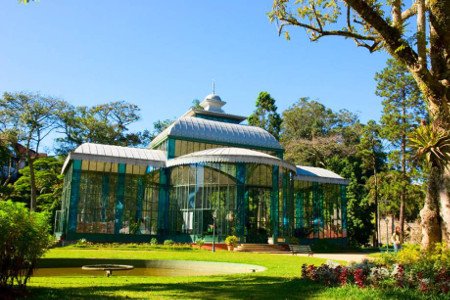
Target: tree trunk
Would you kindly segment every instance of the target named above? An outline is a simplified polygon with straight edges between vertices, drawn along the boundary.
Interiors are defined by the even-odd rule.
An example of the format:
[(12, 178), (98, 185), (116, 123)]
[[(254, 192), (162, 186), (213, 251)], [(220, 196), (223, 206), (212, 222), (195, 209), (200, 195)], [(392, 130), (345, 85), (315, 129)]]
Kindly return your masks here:
[(443, 181), (443, 177), (442, 170), (436, 166), (432, 166), (429, 175), (425, 203), (423, 209), (420, 211), (421, 221), (422, 236), (421, 249), (426, 251), (431, 249), (435, 243), (441, 242), (442, 238), (440, 217), (439, 212), (439, 200), (442, 189)]
[(37, 196), (36, 185), (34, 167), (34, 157), (33, 159), (29, 153), (27, 156), (30, 173), (30, 211), (35, 211), (36, 209), (36, 202)]
[(444, 183), (445, 191), (441, 192), (440, 199), (440, 214), (442, 223), (441, 224), (442, 235), (442, 239), (448, 245), (450, 241), (450, 170), (448, 165), (444, 172)]

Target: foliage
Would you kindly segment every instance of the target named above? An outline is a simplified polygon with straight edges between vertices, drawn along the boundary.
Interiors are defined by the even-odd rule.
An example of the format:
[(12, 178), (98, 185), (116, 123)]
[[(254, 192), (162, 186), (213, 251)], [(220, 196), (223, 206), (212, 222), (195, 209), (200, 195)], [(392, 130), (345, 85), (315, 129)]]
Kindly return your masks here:
[(171, 246), (175, 244), (173, 240), (169, 239), (168, 239), (164, 241), (163, 244), (163, 245), (167, 246)]
[(340, 155), (342, 157), (356, 154), (354, 144), (357, 143), (360, 129), (360, 125), (357, 116), (346, 110), (335, 112), (316, 101), (311, 100), (308, 98), (301, 98), (298, 102), (293, 105), (283, 112), (283, 119), (281, 135), (281, 142), (286, 150), (286, 159), (292, 161), (297, 164), (317, 166), (318, 167), (327, 167), (329, 158)]
[(79, 248), (87, 248), (92, 246), (93, 244), (94, 243), (90, 242), (83, 238), (83, 239), (78, 240), (73, 246)]
[[(61, 197), (63, 181), (64, 176), (60, 174), (62, 168), (63, 162), (62, 158), (50, 157), (43, 157), (35, 160), (34, 165), (35, 176), (37, 192), (37, 203), (36, 205), (37, 211), (45, 211), (53, 214), (55, 210), (59, 209)], [(26, 202), (30, 195), (30, 170), (28, 165), (18, 172), (22, 175), (14, 184), (14, 191), (11, 197), (13, 201)]]
[(56, 98), (43, 96), (39, 94), (23, 93), (4, 93), (0, 101), (0, 132), (13, 132), (18, 143), (23, 143), (25, 149), (21, 155), (26, 158), (27, 163), (30, 169), (30, 208), (33, 212), (36, 207), (36, 200), (37, 194), (33, 162), (39, 155), (40, 144), (51, 132), (60, 126), (58, 115), (68, 104)]
[(232, 236), (227, 236), (225, 240), (225, 244), (231, 246), (235, 247), (239, 244), (238, 243), (239, 240), (237, 236), (231, 235)]
[(450, 132), (434, 126), (432, 125), (422, 125), (412, 132), (409, 137), (411, 146), (415, 149), (417, 154), (417, 158), (423, 158), (429, 166), (438, 166), (442, 167), (450, 161)]
[[(366, 198), (367, 192), (365, 188), (366, 180), (373, 174), (373, 170), (364, 168), (362, 161), (364, 151), (372, 151), (369, 144), (365, 144), (360, 141), (364, 128), (355, 114), (345, 110), (335, 112), (317, 101), (313, 101), (308, 98), (301, 98), (298, 102), (283, 112), (283, 118), (281, 138), (281, 142), (286, 150), (285, 159), (292, 161), (296, 164), (327, 168), (350, 180), (350, 184), (347, 187), (347, 200), (348, 232), (350, 243), (353, 245), (366, 244), (374, 227), (369, 217), (374, 211), (374, 204), (369, 204)], [(375, 152), (377, 163), (381, 166), (384, 160), (382, 154)]]
[[(448, 90), (450, 86), (450, 76), (448, 60), (450, 41), (447, 36), (450, 29), (449, 14), (450, 0), (430, 1), (407, 1), (399, 0), (393, 1), (365, 0), (302, 0), (296, 1), (274, 0), (269, 17), (272, 22), (277, 22), (280, 34), (284, 32), (287, 39), (291, 38), (286, 28), (293, 27), (299, 27), (306, 30), (310, 40), (315, 41), (326, 36), (336, 36), (353, 39), (358, 46), (367, 48), (371, 52), (384, 49), (397, 61), (403, 65), (412, 74), (426, 101), (432, 124), (437, 128), (448, 131), (450, 124), (450, 111), (448, 107)], [(428, 177), (427, 187), (428, 193), (421, 212), (422, 242), (424, 249), (443, 238), (448, 240), (450, 233), (450, 216), (445, 209), (439, 211), (439, 206), (448, 208), (450, 200), (446, 197), (439, 197), (446, 194), (439, 191), (448, 190), (450, 179), (450, 172), (444, 172), (444, 168), (437, 166), (432, 175)], [(411, 17), (416, 17), (417, 26), (413, 27), (408, 25)], [(420, 147), (427, 153), (431, 153), (423, 143)], [(432, 155), (436, 158), (444, 157), (437, 151)], [(435, 163), (448, 164), (446, 159)], [(435, 222), (439, 213), (442, 221)], [(445, 136), (440, 136), (438, 140), (446, 140)], [(434, 140), (428, 135), (428, 141)], [(411, 5), (403, 10), (406, 4)]]
[(206, 242), (202, 239), (197, 239), (195, 242), (197, 246), (201, 249), (205, 243)]
[(89, 241), (85, 239), (82, 239), (73, 244), (67, 247), (72, 248), (99, 249), (106, 249), (129, 250), (134, 250), (138, 251), (143, 250), (163, 250), (174, 250), (178, 251), (193, 250), (192, 245), (183, 243), (176, 243), (170, 240), (167, 244), (158, 244), (156, 240), (152, 241), (153, 239), (148, 243), (94, 243)]
[(442, 265), (436, 268), (428, 269), (429, 265), (424, 266), (419, 262), (409, 265), (403, 265), (398, 263), (389, 265), (376, 264), (366, 260), (361, 263), (348, 266), (342, 266), (338, 264), (330, 262), (319, 266), (302, 264), (302, 278), (320, 283), (326, 286), (341, 286), (349, 284), (354, 284), (360, 288), (372, 286), (378, 288), (396, 288), (415, 289), (423, 292), (439, 294), (438, 293), (448, 294), (450, 287), (450, 271), (446, 265)]
[(266, 130), (274, 136), (278, 141), (281, 128), (282, 121), (280, 116), (277, 112), (277, 106), (275, 105), (275, 101), (268, 92), (263, 92), (259, 93), (256, 103), (256, 110), (248, 117), (248, 121), (249, 125), (256, 126), (260, 127)]
[(52, 243), (52, 238), (49, 234), (48, 215), (43, 213), (29, 212), (23, 203), (16, 203), (9, 201), (0, 201), (0, 288), (25, 287), (29, 278), (32, 274), (38, 260), (49, 248)]
[[(413, 152), (408, 143), (408, 136), (420, 123), (428, 118), (424, 102), (416, 82), (405, 66), (393, 59), (389, 59), (385, 68), (375, 76), (377, 83), (377, 87), (376, 94), (383, 98), (383, 113), (381, 119), (381, 129), (380, 134), (382, 138), (389, 142), (390, 150), (388, 157), (388, 162), (391, 172), (397, 172), (398, 176), (393, 176), (396, 180), (391, 183), (397, 187), (391, 190), (396, 192), (387, 197), (396, 204), (391, 205), (392, 210), (385, 213), (395, 215), (399, 217), (400, 225), (400, 232), (402, 239), (404, 232), (404, 220), (409, 217), (405, 213), (406, 206), (417, 206), (423, 203), (424, 193), (419, 192), (417, 197), (411, 197), (411, 189), (417, 186), (410, 184), (417, 179), (419, 170), (413, 164)], [(386, 188), (384, 192), (390, 192)]]
[(124, 101), (117, 101), (104, 104), (101, 104), (90, 107), (83, 106), (75, 107), (68, 105), (66, 109), (59, 114), (63, 128), (62, 132), (64, 136), (57, 139), (59, 146), (57, 150), (59, 154), (65, 154), (71, 151), (78, 146), (84, 143), (94, 143), (124, 146), (144, 146), (149, 143), (151, 136), (147, 130), (140, 132), (129, 132), (128, 126), (140, 120), (139, 112), (140, 110), (138, 106)]
[(171, 119), (166, 119), (164, 120), (159, 120), (153, 123), (154, 130), (153, 130), (152, 134), (153, 138), (163, 131), (175, 121)]
[(158, 244), (158, 240), (155, 238), (151, 238), (150, 243), (150, 245), (154, 246), (152, 245), (157, 245)]
[(419, 209), (423, 206), (424, 192), (422, 184), (416, 183), (410, 183), (403, 186), (404, 182), (401, 172), (394, 170), (388, 170), (379, 173), (377, 180), (378, 188), (375, 192), (374, 183), (375, 179), (373, 176), (367, 181), (366, 186), (369, 191), (369, 199), (371, 202), (376, 191), (378, 194), (378, 198), (380, 217), (392, 215), (397, 216), (399, 212), (400, 196), (404, 187), (405, 191), (405, 219), (411, 221), (416, 220), (419, 216)]

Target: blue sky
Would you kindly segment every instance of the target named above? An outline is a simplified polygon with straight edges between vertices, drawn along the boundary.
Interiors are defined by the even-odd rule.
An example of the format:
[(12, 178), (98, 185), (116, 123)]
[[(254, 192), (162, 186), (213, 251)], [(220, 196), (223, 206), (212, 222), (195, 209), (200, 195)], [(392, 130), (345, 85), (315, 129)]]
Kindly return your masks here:
[(16, 0), (2, 0), (0, 12), (0, 92), (31, 91), (59, 97), (75, 105), (90, 105), (119, 100), (135, 103), (141, 107), (142, 120), (133, 129), (151, 129), (154, 121), (179, 116), (189, 108), (193, 99), (203, 99), (211, 90), (212, 79), (216, 82), (216, 91), (228, 104), (223, 108), (228, 112), (248, 116), (253, 110), (256, 97), (260, 91), (267, 91), (276, 99), (280, 112), (305, 96), (316, 99), (335, 110), (345, 108), (358, 113), (362, 121), (380, 118), (381, 99), (375, 96), (374, 74), (383, 68), (387, 57), (385, 53), (370, 54), (366, 49), (356, 47), (352, 41), (339, 38), (327, 38), (311, 44), (302, 29), (291, 29), (291, 42), (278, 36), (276, 25), (270, 23), (266, 14), (271, 8), (272, 0), (198, 0), (194, 1), (106, 0), (89, 1), (85, 0), (45, 0), (21, 6)]

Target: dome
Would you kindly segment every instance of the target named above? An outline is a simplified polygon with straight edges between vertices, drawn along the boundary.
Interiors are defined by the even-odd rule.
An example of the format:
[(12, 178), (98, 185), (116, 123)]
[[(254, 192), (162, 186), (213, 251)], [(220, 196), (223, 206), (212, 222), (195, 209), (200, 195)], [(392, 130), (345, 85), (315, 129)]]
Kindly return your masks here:
[(208, 95), (204, 98), (204, 101), (218, 101), (222, 102), (221, 98), (219, 98), (221, 97), (213, 93)]
[(204, 98), (204, 99), (200, 104), (200, 106), (202, 106), (204, 110), (214, 112), (221, 113), (225, 112), (221, 108), (227, 103), (223, 101), (222, 101), (220, 97), (213, 93), (208, 95)]

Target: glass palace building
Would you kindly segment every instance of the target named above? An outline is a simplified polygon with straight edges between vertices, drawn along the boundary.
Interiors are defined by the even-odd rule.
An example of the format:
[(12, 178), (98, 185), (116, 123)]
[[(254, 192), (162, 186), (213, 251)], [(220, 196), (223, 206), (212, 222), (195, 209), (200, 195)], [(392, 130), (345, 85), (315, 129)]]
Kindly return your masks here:
[(305, 244), (317, 239), (332, 239), (337, 242), (346, 242), (346, 180), (331, 171), (319, 168), (296, 166), (283, 160), (283, 147), (270, 133), (258, 127), (239, 124), (247, 118), (226, 113), (221, 109), (225, 103), (217, 95), (211, 94), (204, 99), (199, 108), (192, 108), (157, 136), (151, 143), (149, 149), (143, 149), (85, 143), (68, 155), (63, 167), (64, 181), (62, 208), (57, 214), (55, 224), (57, 234), (68, 240), (86, 239), (90, 241), (119, 242), (147, 242), (154, 237), (161, 241), (168, 239), (181, 242), (195, 242), (196, 238), (212, 241), (214, 227), (216, 242), (222, 242), (229, 235), (237, 235), (242, 243), (267, 243), (269, 237), (274, 241), (287, 241), (294, 236)]

